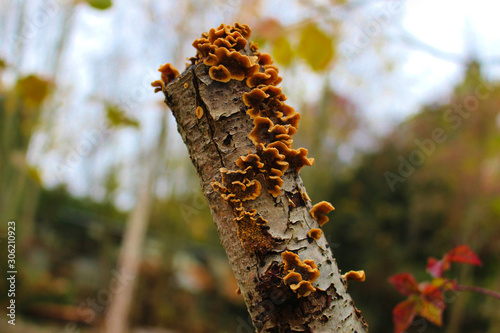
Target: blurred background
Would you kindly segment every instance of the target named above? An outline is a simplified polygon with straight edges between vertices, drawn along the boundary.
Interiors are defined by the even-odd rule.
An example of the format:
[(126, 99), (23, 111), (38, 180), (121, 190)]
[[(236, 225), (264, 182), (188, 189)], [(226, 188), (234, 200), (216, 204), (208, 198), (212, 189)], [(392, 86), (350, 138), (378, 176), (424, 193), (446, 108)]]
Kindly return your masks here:
[[(393, 331), (391, 310), (402, 298), (386, 280), (395, 273), (409, 271), (420, 281), (431, 278), (425, 271), (427, 256), (439, 257), (458, 244), (468, 244), (483, 261), (483, 267), (455, 266), (449, 276), (468, 284), (500, 291), (500, 35), (497, 28), (500, 5), (492, 1), (369, 0), (265, 1), (225, 0), (142, 1), (122, 0), (0, 0), (0, 256), (7, 258), (7, 223), (11, 218), (17, 222), (17, 259), (16, 326), (7, 325), (4, 312), (8, 302), (6, 278), (0, 279), (1, 332), (100, 332), (112, 318), (126, 323), (131, 332), (251, 332), (245, 307), (221, 245), (185, 147), (160, 93), (155, 95), (149, 83), (159, 78), (158, 67), (167, 61), (184, 70), (185, 58), (196, 54), (191, 42), (212, 27), (237, 22), (249, 24), (261, 51), (271, 53), (280, 70), (288, 103), (303, 115), (295, 140), (317, 160), (313, 167), (303, 169), (302, 175), (312, 201), (330, 200), (336, 208), (324, 230), (342, 271), (365, 269), (367, 282), (349, 284), (349, 290), (373, 333)], [(443, 328), (418, 325), (408, 332), (500, 332), (500, 305), (493, 299), (465, 292), (448, 298)], [(6, 260), (1, 259), (3, 275)]]

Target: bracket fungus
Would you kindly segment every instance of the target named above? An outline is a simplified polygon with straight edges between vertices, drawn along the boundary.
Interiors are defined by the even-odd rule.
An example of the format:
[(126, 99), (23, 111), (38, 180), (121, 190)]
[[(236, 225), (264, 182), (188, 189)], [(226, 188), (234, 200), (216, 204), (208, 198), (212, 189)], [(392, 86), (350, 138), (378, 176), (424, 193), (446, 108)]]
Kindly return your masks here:
[(201, 119), (203, 116), (204, 112), (202, 107), (200, 106), (198, 106), (195, 111), (196, 117), (197, 119)]
[(216, 181), (212, 182), (212, 187), (221, 194), (226, 201), (234, 198), (242, 201), (253, 200), (259, 196), (261, 192), (261, 185), (259, 181), (255, 179), (250, 180), (246, 171), (250, 171), (250, 167), (245, 171), (238, 170), (233, 172), (222, 167), (221, 172), (223, 175), (222, 180), (223, 184)]
[[(245, 25), (236, 24), (232, 26), (222, 25), (205, 33), (192, 44), (198, 51), (193, 63), (203, 62), (208, 68), (210, 79), (221, 82), (238, 81), (246, 80), (247, 87), (254, 88), (249, 92), (243, 94), (242, 100), (248, 108), (246, 112), (253, 120), (254, 127), (247, 136), (255, 146), (255, 152), (249, 151), (246, 156), (240, 156), (235, 163), (239, 170), (220, 169), (221, 181), (213, 180), (212, 186), (233, 209), (239, 237), (244, 248), (251, 252), (259, 251), (262, 256), (271, 250), (274, 242), (267, 230), (267, 222), (260, 217), (255, 217), (256, 211), (249, 211), (243, 206), (243, 202), (249, 202), (259, 197), (261, 193), (261, 184), (256, 178), (259, 173), (264, 176), (267, 191), (275, 198), (281, 194), (282, 178), (287, 170), (299, 172), (302, 167), (312, 165), (315, 159), (307, 158), (308, 151), (304, 148), (292, 149), (292, 136), (296, 133), (301, 115), (284, 103), (287, 98), (277, 86), (281, 81), (278, 68), (273, 65), (271, 55), (259, 52), (256, 43), (247, 48), (251, 30)], [(319, 275), (319, 271), (313, 261), (305, 260), (303, 264), (293, 252), (284, 252), (283, 258), (288, 275), (283, 279), (299, 297), (305, 297), (316, 290), (311, 284)], [(318, 240), (321, 236), (321, 230), (314, 229), (309, 232), (309, 237)], [(197, 108), (196, 115), (199, 120), (202, 114)]]
[(161, 74), (161, 80), (157, 80), (151, 83), (152, 86), (155, 87), (154, 93), (164, 90), (165, 86), (179, 76), (179, 71), (169, 63), (166, 64), (161, 66), (158, 70)]
[[(327, 319), (309, 326), (318, 312), (328, 311), (344, 318), (359, 318), (342, 283), (338, 284), (340, 274), (329, 249), (318, 245), (325, 241), (321, 228), (308, 229), (315, 218), (322, 227), (328, 220), (327, 214), (335, 208), (324, 200), (311, 208), (311, 202), (297, 173), (305, 166), (312, 166), (315, 159), (308, 157), (308, 149), (293, 146), (293, 136), (299, 128), (300, 114), (285, 103), (287, 98), (278, 85), (282, 80), (270, 54), (259, 52), (258, 45), (250, 41), (251, 30), (247, 25), (236, 23), (232, 26), (223, 24), (204, 33), (192, 43), (197, 55), (188, 59), (187, 70), (178, 80), (185, 90), (177, 97), (175, 88), (167, 92), (166, 85), (179, 77), (179, 73), (170, 63), (160, 67), (161, 79), (152, 83), (156, 92), (162, 90), (178, 122), (178, 126), (199, 174), (223, 243), (236, 275), (243, 281), (240, 285), (258, 332), (287, 332), (293, 330), (289, 323), (280, 323), (278, 314), (274, 317), (261, 312), (262, 304), (276, 291), (283, 292), (285, 300), (292, 300), (276, 307), (285, 313), (294, 313), (296, 304), (308, 316), (294, 331), (332, 331), (320, 330)], [(360, 272), (349, 272), (344, 279), (362, 279)], [(221, 110), (227, 108), (232, 110), (215, 117)], [(363, 324), (354, 326), (358, 332), (362, 332)], [(327, 270), (321, 277), (318, 266)], [(306, 223), (297, 223), (299, 215)], [(300, 260), (298, 253), (309, 259)], [(305, 247), (297, 245), (304, 240)], [(193, 124), (199, 129), (193, 132)], [(334, 301), (342, 306), (331, 305)], [(195, 99), (185, 100), (194, 95)]]
[(264, 168), (264, 163), (260, 162), (260, 158), (257, 154), (253, 154), (249, 151), (248, 155), (244, 156), (240, 156), (236, 162), (235, 163), (237, 166), (244, 170), (250, 167), (254, 170), (258, 170)]
[(319, 240), (322, 234), (322, 230), (321, 229), (313, 228), (308, 232), (308, 236), (313, 239), (315, 240)]
[(345, 274), (341, 275), (343, 276), (341, 277), (347, 281), (351, 280), (353, 281), (357, 281), (364, 282), (366, 278), (366, 276), (364, 270), (361, 270), (357, 271), (350, 271)]
[(299, 256), (294, 253), (289, 251), (282, 252), (282, 257), (284, 264), (283, 270), (286, 275), (283, 280), (297, 295), (297, 297), (306, 297), (316, 290), (311, 283), (317, 280), (320, 274), (320, 273), (314, 261), (307, 259), (302, 262), (299, 258)]
[(262, 144), (269, 144), (275, 142), (280, 142), (284, 144), (288, 147), (290, 147), (293, 141), (290, 134), (290, 125), (284, 125), (274, 124), (271, 119), (264, 117), (258, 117), (254, 118), (254, 129), (250, 132), (249, 137), (255, 145)]
[(329, 218), (325, 215), (327, 214), (335, 209), (331, 204), (325, 201), (322, 201), (313, 206), (313, 207), (310, 212), (312, 217), (316, 220), (317, 220), (320, 225), (321, 226), (328, 222)]

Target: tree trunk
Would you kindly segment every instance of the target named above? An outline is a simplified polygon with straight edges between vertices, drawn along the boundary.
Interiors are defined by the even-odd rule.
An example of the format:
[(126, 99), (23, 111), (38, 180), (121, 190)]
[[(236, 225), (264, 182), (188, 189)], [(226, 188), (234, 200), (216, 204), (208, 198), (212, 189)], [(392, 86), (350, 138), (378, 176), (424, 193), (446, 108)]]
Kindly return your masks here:
[[(307, 235), (312, 228), (320, 228), (319, 224), (310, 214), (312, 205), (307, 195), (300, 176), (295, 170), (289, 169), (282, 177), (281, 193), (275, 199), (266, 189), (266, 181), (261, 179), (262, 193), (254, 200), (242, 202), (245, 210), (255, 209), (261, 218), (267, 221), (268, 233), (272, 238), (272, 249), (268, 251), (249, 251), (240, 239), (233, 209), (211, 185), (215, 181), (221, 181), (220, 167), (236, 171), (236, 160), (250, 151), (255, 152), (256, 147), (248, 137), (254, 126), (252, 119), (246, 112), (247, 108), (242, 100), (242, 95), (251, 90), (243, 81), (231, 80), (225, 83), (212, 80), (208, 73), (209, 67), (201, 62), (190, 67), (175, 80), (163, 89), (167, 104), (175, 116), (179, 131), (189, 151), (190, 157), (199, 175), (202, 189), (210, 208), (213, 219), (251, 317), (248, 321), (238, 318), (240, 325), (238, 332), (249, 332), (252, 322), (258, 332), (366, 332), (367, 326), (346, 290), (347, 284), (340, 273), (324, 234), (316, 241)], [(313, 260), (320, 272), (319, 278), (312, 283), (316, 290), (305, 297), (299, 297), (284, 281), (285, 274), (282, 255), (286, 250), (297, 254), (301, 261)], [(196, 111), (199, 106), (204, 113), (200, 116)]]
[(152, 195), (151, 190), (152, 179), (151, 170), (148, 171), (147, 179), (139, 185), (138, 197), (136, 205), (132, 210), (127, 219), (118, 266), (118, 276), (129, 276), (130, 279), (119, 291), (115, 292), (105, 317), (104, 330), (105, 333), (119, 333), (128, 332), (129, 325), (128, 320), (140, 266), (141, 263), (142, 249), (146, 235), (150, 215)]
[(143, 169), (144, 179), (139, 183), (137, 200), (136, 204), (130, 213), (127, 219), (118, 262), (118, 276), (126, 276), (127, 283), (123, 284), (120, 289), (115, 291), (105, 317), (103, 333), (123, 333), (129, 331), (129, 323), (128, 319), (132, 307), (132, 303), (136, 286), (138, 282), (142, 255), (142, 249), (146, 239), (148, 226), (154, 198), (154, 183), (157, 178), (160, 157), (165, 150), (165, 143), (167, 135), (167, 124), (163, 116), (161, 130), (157, 144), (146, 156), (146, 162)]

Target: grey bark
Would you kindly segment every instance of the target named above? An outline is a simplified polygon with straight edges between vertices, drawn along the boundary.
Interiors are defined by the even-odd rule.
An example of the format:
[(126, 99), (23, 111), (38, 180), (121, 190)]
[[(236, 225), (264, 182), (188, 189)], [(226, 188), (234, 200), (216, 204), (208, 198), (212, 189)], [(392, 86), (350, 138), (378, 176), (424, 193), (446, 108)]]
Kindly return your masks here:
[[(242, 94), (250, 91), (244, 81), (231, 80), (227, 83), (212, 81), (208, 75), (208, 67), (200, 63), (189, 68), (165, 88), (166, 102), (176, 119), (179, 131), (189, 151), (189, 155), (199, 175), (202, 189), (208, 203), (223, 246), (225, 250), (251, 317), (251, 323), (238, 317), (241, 332), (247, 332), (252, 322), (258, 332), (367, 332), (367, 327), (346, 289), (347, 285), (341, 276), (330, 248), (323, 234), (318, 241), (308, 239), (307, 234), (311, 228), (319, 228), (318, 222), (312, 218), (309, 212), (312, 207), (311, 201), (304, 200), (305, 189), (299, 174), (294, 171), (287, 172), (283, 177), (284, 182), (279, 197), (273, 198), (265, 188), (265, 182), (261, 181), (263, 188), (261, 195), (255, 200), (243, 203), (246, 210), (255, 209), (268, 222), (269, 232), (277, 242), (275, 248), (262, 257), (245, 251), (238, 237), (232, 209), (211, 186), (212, 181), (221, 179), (219, 168), (224, 167), (230, 170), (236, 170), (235, 161), (250, 150), (255, 153), (254, 144), (246, 137), (253, 127), (252, 119), (246, 114), (246, 107), (242, 101)], [(282, 264), (281, 253), (287, 250), (298, 254), (301, 260), (312, 259), (318, 266), (320, 277), (312, 284), (318, 289), (307, 297), (298, 298), (282, 281)], [(204, 109), (204, 116), (198, 120), (194, 112), (198, 105)]]

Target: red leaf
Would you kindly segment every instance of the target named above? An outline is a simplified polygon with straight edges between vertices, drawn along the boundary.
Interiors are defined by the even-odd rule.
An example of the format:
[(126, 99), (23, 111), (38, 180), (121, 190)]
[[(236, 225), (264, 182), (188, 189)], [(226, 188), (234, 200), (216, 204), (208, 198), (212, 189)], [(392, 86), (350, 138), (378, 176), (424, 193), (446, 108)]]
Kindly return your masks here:
[(439, 289), (439, 287), (432, 285), (427, 285), (424, 289), (422, 293), (422, 301), (421, 306), (418, 312), (420, 316), (426, 319), (430, 322), (440, 327), (442, 326), (442, 315), (443, 311), (446, 307), (442, 297), (442, 290)]
[(466, 245), (460, 245), (450, 251), (444, 256), (443, 261), (454, 262), (464, 263), (474, 265), (479, 265), (477, 266), (483, 265), (481, 261), (475, 253)]
[(417, 283), (415, 279), (412, 274), (408, 273), (399, 273), (389, 278), (389, 282), (394, 285), (395, 288), (402, 294), (408, 296), (415, 294), (420, 294)]
[(426, 269), (433, 277), (441, 277), (444, 271), (443, 266), (443, 262), (432, 257), (429, 257)]
[(394, 329), (394, 333), (400, 333), (405, 331), (409, 327), (413, 320), (416, 314), (417, 303), (415, 299), (408, 299), (404, 301), (399, 303), (398, 303), (392, 312), (393, 316)]
[(442, 290), (437, 286), (430, 284), (429, 284), (424, 287), (422, 294), (423, 299), (437, 304), (444, 309), (445, 308), (445, 304), (442, 297)]
[(421, 306), (419, 310), (419, 315), (426, 319), (430, 322), (440, 327), (442, 326), (442, 315), (443, 311), (446, 307), (442, 297), (442, 291), (438, 287), (431, 285), (427, 285), (424, 290), (422, 296), (422, 301)]

